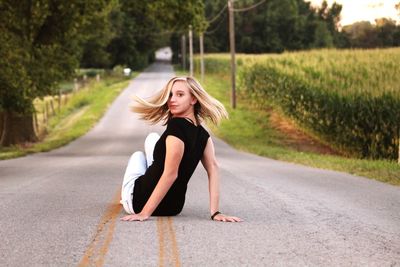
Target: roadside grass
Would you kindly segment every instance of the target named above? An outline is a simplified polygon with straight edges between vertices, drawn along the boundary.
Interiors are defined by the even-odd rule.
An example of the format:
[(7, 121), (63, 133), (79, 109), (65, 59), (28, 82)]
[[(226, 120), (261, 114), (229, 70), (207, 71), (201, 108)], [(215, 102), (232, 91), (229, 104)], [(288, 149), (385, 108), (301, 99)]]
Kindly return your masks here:
[[(237, 105), (236, 109), (231, 109), (230, 98), (230, 78), (228, 75), (224, 76), (211, 74), (208, 73), (203, 84), (207, 91), (223, 103), (229, 113), (229, 119), (222, 122), (218, 127), (208, 124), (213, 134), (222, 139), (237, 149), (274, 159), (286, 161), (324, 169), (335, 170), (366, 177), (394, 185), (400, 185), (400, 166), (397, 162), (382, 160), (374, 160), (350, 158), (339, 156), (320, 154), (309, 152), (299, 151), (291, 147), (285, 143), (285, 135), (270, 126), (268, 112), (254, 107), (242, 97), (238, 96)], [(180, 75), (186, 75), (186, 73), (181, 71), (176, 71)]]
[(8, 159), (23, 156), (32, 153), (48, 151), (62, 146), (83, 135), (88, 132), (103, 115), (109, 106), (119, 94), (130, 82), (124, 78), (108, 77), (99, 82), (92, 81), (84, 88), (72, 95), (67, 103), (61, 107), (60, 112), (49, 119), (45, 132), (39, 142), (14, 146), (8, 147), (0, 147), (0, 159)]

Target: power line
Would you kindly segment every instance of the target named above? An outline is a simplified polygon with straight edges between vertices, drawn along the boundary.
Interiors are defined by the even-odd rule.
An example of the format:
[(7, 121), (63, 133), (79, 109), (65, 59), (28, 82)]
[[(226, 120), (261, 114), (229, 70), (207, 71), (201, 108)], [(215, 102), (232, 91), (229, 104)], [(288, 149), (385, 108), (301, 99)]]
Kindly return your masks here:
[(206, 34), (212, 34), (217, 31), (225, 20), (223, 19), (221, 19), (217, 25), (211, 30), (209, 30), (203, 33)]
[(251, 6), (243, 8), (235, 9), (232, 10), (235, 12), (243, 12), (253, 9), (262, 4), (267, 0), (263, 0)]
[(214, 22), (224, 11), (227, 7), (227, 4), (225, 4), (225, 5), (215, 17), (210, 20), (207, 21), (210, 23), (210, 24)]

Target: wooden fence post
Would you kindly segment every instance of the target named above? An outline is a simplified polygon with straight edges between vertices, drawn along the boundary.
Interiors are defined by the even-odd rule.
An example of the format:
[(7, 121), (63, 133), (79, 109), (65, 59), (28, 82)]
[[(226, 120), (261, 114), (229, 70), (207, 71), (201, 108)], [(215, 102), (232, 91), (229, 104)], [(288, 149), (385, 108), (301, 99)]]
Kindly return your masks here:
[(43, 116), (42, 120), (45, 125), (46, 121), (46, 105), (44, 105), (43, 108), (43, 114), (42, 112)]
[(53, 101), (53, 97), (50, 101), (50, 105), (52, 112), (53, 117), (55, 115), (55, 111)]
[(45, 101), (46, 111), (46, 124), (48, 122), (50, 110), (48, 101)]
[(76, 78), (74, 78), (74, 84), (73, 93), (75, 93), (79, 88), (78, 89), (79, 85), (78, 82)]
[(0, 139), (1, 139), (3, 131), (4, 119), (4, 111), (0, 111)]
[(62, 99), (61, 89), (59, 89), (58, 96), (58, 113), (60, 113), (61, 105), (61, 97)]
[(34, 109), (34, 115), (33, 113), (34, 117), (33, 115), (35, 130), (36, 134), (39, 134), (39, 126), (38, 122), (36, 109)]

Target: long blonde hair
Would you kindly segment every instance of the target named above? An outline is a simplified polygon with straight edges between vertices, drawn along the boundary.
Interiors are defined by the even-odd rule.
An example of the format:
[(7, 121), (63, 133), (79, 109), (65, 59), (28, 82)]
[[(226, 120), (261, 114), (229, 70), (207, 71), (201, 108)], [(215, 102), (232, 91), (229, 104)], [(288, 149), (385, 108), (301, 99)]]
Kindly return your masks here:
[(208, 94), (194, 77), (174, 77), (168, 81), (165, 87), (154, 95), (148, 100), (144, 100), (144, 99), (135, 95), (132, 96), (136, 103), (129, 108), (134, 112), (139, 113), (140, 118), (155, 124), (161, 121), (166, 125), (172, 117), (167, 104), (173, 85), (177, 81), (184, 81), (192, 94), (197, 100), (196, 104), (194, 106), (194, 113), (197, 123), (199, 124), (204, 120), (208, 120), (217, 125), (224, 118), (228, 118), (228, 114), (223, 104)]

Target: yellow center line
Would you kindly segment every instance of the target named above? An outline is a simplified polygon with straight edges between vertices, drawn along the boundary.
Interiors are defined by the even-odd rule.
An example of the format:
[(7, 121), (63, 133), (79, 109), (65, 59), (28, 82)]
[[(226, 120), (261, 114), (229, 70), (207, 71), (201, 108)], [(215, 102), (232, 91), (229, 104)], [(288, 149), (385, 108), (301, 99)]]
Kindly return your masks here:
[(164, 259), (165, 249), (164, 238), (163, 221), (162, 217), (158, 217), (160, 218), (157, 218), (157, 227), (159, 239), (159, 266), (162, 267), (164, 266)]
[(159, 240), (159, 267), (166, 266), (177, 266), (177, 267), (181, 266), (179, 256), (178, 247), (176, 239), (175, 231), (173, 225), (173, 221), (172, 217), (157, 217), (157, 225)]
[(180, 265), (179, 254), (178, 249), (175, 232), (173, 226), (173, 219), (170, 217), (168, 217), (168, 225), (170, 236), (172, 243), (172, 248), (173, 262), (174, 262), (176, 267), (179, 267)]
[(78, 266), (80, 267), (87, 266), (103, 266), (105, 256), (108, 250), (108, 247), (112, 239), (115, 227), (117, 217), (121, 210), (121, 205), (119, 204), (120, 196), (120, 190), (118, 190), (114, 197), (112, 202), (107, 208), (99, 223), (97, 228), (96, 233), (92, 241), (87, 248)]
[[(108, 206), (97, 227), (96, 233), (93, 239), (87, 248), (78, 266), (80, 267), (87, 266), (94, 266), (99, 267), (104, 265), (105, 256), (108, 252), (108, 248), (112, 240), (118, 214), (119, 214), (122, 208), (119, 202), (120, 198), (120, 190), (118, 190), (113, 199), (112, 203)], [(178, 267), (181, 266), (177, 241), (175, 231), (173, 225), (173, 217), (157, 217), (157, 229), (159, 240), (159, 266), (162, 267), (166, 265), (169, 266), (174, 266)]]

